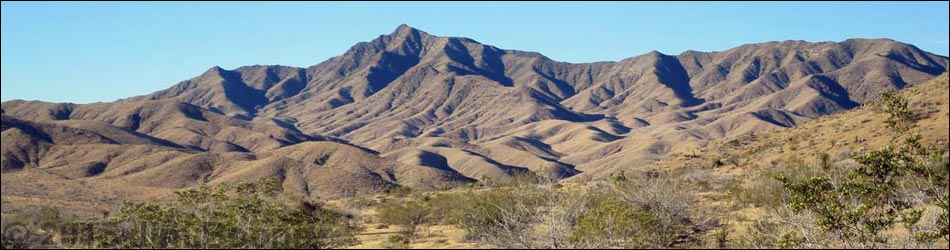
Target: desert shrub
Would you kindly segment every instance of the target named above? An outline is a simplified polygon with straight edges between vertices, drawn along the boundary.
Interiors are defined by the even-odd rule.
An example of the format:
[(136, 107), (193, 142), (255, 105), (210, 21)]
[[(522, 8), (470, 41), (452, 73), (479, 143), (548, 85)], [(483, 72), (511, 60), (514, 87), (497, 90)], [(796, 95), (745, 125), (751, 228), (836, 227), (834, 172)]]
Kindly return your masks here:
[(617, 197), (639, 211), (648, 214), (655, 222), (656, 226), (650, 229), (646, 247), (670, 247), (688, 243), (695, 243), (699, 240), (697, 236), (707, 228), (700, 228), (695, 218), (691, 218), (690, 207), (695, 203), (695, 198), (689, 191), (690, 189), (675, 178), (653, 178), (653, 179), (630, 181), (613, 187), (613, 191)]
[(614, 183), (622, 183), (627, 181), (627, 177), (625, 171), (621, 170), (616, 173), (610, 175), (609, 179)]
[(448, 184), (444, 183), (439, 185), (436, 188), (436, 190), (441, 191), (447, 191), (452, 189), (454, 187)]
[(627, 175), (623, 178), (613, 178), (610, 185), (599, 184), (592, 187), (564, 189), (552, 178), (525, 179), (486, 189), (436, 194), (424, 202), (431, 210), (432, 219), (447, 224), (453, 224), (465, 230), (465, 240), (498, 248), (619, 248), (645, 247), (661, 248), (682, 246), (699, 242), (698, 236), (708, 230), (699, 226), (690, 214), (690, 207), (694, 199), (688, 187), (658, 173), (643, 175)]
[(62, 227), (64, 218), (61, 218), (58, 209), (43, 206), (38, 211), (26, 212), (18, 212), (8, 215), (4, 214), (0, 228), (2, 228), (2, 234), (0, 234), (0, 239), (3, 249), (44, 249), (57, 246), (53, 240), (54, 231)]
[[(920, 221), (922, 210), (912, 208), (913, 204), (907, 200), (907, 190), (900, 184), (907, 181), (913, 182), (911, 177), (918, 176), (928, 180), (928, 187), (915, 187), (929, 193), (938, 205), (947, 199), (945, 195), (947, 189), (946, 176), (927, 167), (936, 155), (943, 155), (945, 150), (923, 147), (920, 143), (920, 136), (916, 135), (906, 139), (904, 145), (899, 148), (889, 145), (881, 149), (852, 157), (860, 165), (850, 171), (844, 180), (836, 181), (827, 176), (820, 176), (799, 180), (793, 180), (784, 176), (777, 177), (791, 197), (787, 205), (795, 213), (807, 212), (814, 216), (814, 224), (824, 233), (829, 234), (843, 246), (851, 248), (855, 247), (874, 248), (887, 246), (891, 237), (885, 236), (884, 232), (901, 223), (910, 230)], [(931, 231), (912, 230), (912, 235), (918, 243), (931, 244), (940, 237), (948, 237), (939, 229)]]
[(735, 180), (727, 185), (726, 193), (735, 200), (737, 205), (748, 206), (763, 207), (773, 211), (784, 208), (785, 202), (790, 196), (786, 193), (782, 182), (777, 179), (778, 176), (783, 176), (791, 180), (803, 180), (822, 175), (827, 175), (837, 179), (840, 174), (841, 169), (822, 169), (806, 164), (797, 157), (792, 157), (790, 162), (777, 165), (771, 168), (755, 171), (741, 178)]
[(513, 171), (510, 178), (504, 183), (499, 186), (506, 187), (515, 187), (532, 185), (536, 185), (541, 183), (545, 180), (549, 179), (554, 178), (552, 173), (546, 172), (536, 173), (529, 171)]
[(580, 212), (576, 220), (576, 225), (571, 230), (569, 241), (586, 247), (599, 247), (603, 248), (610, 247), (638, 248), (651, 246), (648, 243), (649, 232), (658, 226), (658, 221), (651, 214), (644, 212), (613, 196), (606, 194), (599, 194), (589, 198), (584, 211)]
[(727, 190), (728, 194), (732, 197), (737, 204), (748, 206), (762, 207), (776, 209), (784, 205), (783, 194), (784, 196), (784, 190), (781, 182), (772, 177), (776, 175), (772, 171), (754, 174), (746, 177), (747, 183), (743, 186), (741, 181), (738, 180), (730, 184)]
[(466, 199), (464, 195), (473, 193), (472, 190), (467, 190), (463, 192), (451, 193), (437, 193), (430, 197), (428, 201), (425, 202), (430, 209), (429, 217), (432, 222), (445, 225), (457, 223), (458, 213), (461, 207), (466, 205), (464, 203)]
[(946, 241), (950, 241), (950, 224), (950, 212), (950, 199), (945, 192), (944, 198), (939, 205), (942, 210), (941, 214), (938, 220), (938, 228), (935, 233), (943, 236)]
[[(441, 216), (444, 223), (453, 224), (465, 230), (465, 240), (500, 248), (563, 248), (567, 243), (568, 228), (572, 225), (568, 218), (573, 218), (567, 211), (573, 211), (568, 204), (581, 199), (569, 199), (559, 196), (568, 192), (563, 192), (550, 182), (540, 185), (522, 181), (519, 186), (509, 183), (502, 187), (495, 187), (490, 189), (432, 196), (429, 202), (436, 217)], [(532, 182), (545, 181), (541, 179)]]
[(511, 189), (498, 189), (476, 195), (467, 200), (468, 206), (461, 208), (454, 219), (466, 232), (466, 238), (476, 242), (482, 242), (498, 246), (515, 247), (509, 240), (516, 232), (524, 232), (530, 229), (531, 224), (536, 216), (537, 206), (530, 206), (525, 202), (529, 195), (522, 191)]
[(417, 229), (428, 221), (431, 210), (429, 207), (425, 206), (419, 202), (413, 201), (406, 201), (399, 204), (391, 204), (382, 206), (378, 211), (378, 219), (383, 223), (400, 226), (400, 233), (408, 239), (411, 239), (415, 237)]
[(345, 201), (342, 206), (348, 209), (359, 210), (367, 209), (367, 208), (375, 206), (379, 203), (377, 200), (370, 197), (364, 196), (357, 196), (359, 197), (352, 198)]
[(480, 187), (490, 187), (495, 185), (496, 184), (494, 179), (488, 176), (484, 175), (482, 175), (481, 178), (478, 179), (477, 185), (475, 185), (473, 186)]
[(829, 170), (832, 166), (831, 158), (830, 154), (823, 152), (818, 154), (819, 166), (824, 170)]
[(453, 221), (463, 228), (467, 233), (466, 237), (478, 241), (483, 241), (490, 237), (497, 237), (498, 227), (505, 227), (511, 230), (526, 230), (530, 221), (534, 216), (538, 208), (528, 204), (538, 204), (540, 197), (528, 190), (521, 190), (513, 188), (497, 188), (492, 190), (463, 197), (462, 206), (456, 207), (457, 210), (450, 215), (449, 221)]
[(692, 218), (690, 207), (695, 202), (689, 187), (658, 171), (642, 175), (614, 174), (621, 178), (611, 178), (610, 185), (599, 184), (592, 187), (576, 188), (563, 188), (552, 178), (541, 176), (517, 178), (502, 185), (486, 189), (434, 194), (423, 202), (431, 211), (431, 220), (456, 225), (465, 231), (465, 240), (497, 248), (624, 248), (645, 247), (660, 248), (684, 246), (700, 242), (699, 236), (709, 230)]
[(404, 234), (391, 234), (387, 239), (387, 241), (384, 247), (388, 249), (407, 249), (409, 248), (408, 244), (410, 243), (410, 238)]
[(796, 231), (788, 229), (787, 225), (783, 224), (783, 220), (772, 216), (767, 216), (754, 221), (746, 228), (747, 232), (741, 240), (740, 245), (745, 248), (758, 249), (788, 249), (799, 248), (803, 246), (805, 239)]
[(730, 242), (729, 238), (733, 231), (732, 228), (727, 225), (723, 225), (723, 226), (716, 230), (712, 235), (715, 243), (714, 247), (718, 249), (725, 249), (729, 248)]
[(730, 155), (724, 160), (723, 165), (724, 165), (727, 163), (732, 165), (738, 168), (739, 167), (741, 166), (741, 157), (738, 155)]
[(888, 127), (898, 131), (905, 131), (910, 127), (914, 117), (908, 106), (908, 100), (900, 95), (897, 91), (893, 90), (882, 93), (880, 101), (880, 106), (884, 113), (888, 116), (885, 123)]
[(710, 159), (710, 166), (713, 168), (719, 167), (724, 165), (725, 164), (723, 160), (720, 156), (716, 156)]
[(413, 189), (409, 187), (403, 186), (400, 186), (396, 187), (384, 190), (384, 193), (391, 196), (395, 197), (402, 198), (409, 196), (413, 191)]
[(122, 205), (119, 214), (104, 219), (71, 223), (63, 233), (63, 243), (68, 246), (104, 248), (334, 248), (359, 244), (355, 236), (359, 228), (350, 224), (347, 215), (324, 208), (318, 204), (301, 201), (294, 202), (280, 198), (280, 184), (274, 179), (263, 179), (257, 182), (234, 185), (222, 185), (213, 188), (207, 186), (175, 192), (176, 201), (168, 204), (147, 203)]

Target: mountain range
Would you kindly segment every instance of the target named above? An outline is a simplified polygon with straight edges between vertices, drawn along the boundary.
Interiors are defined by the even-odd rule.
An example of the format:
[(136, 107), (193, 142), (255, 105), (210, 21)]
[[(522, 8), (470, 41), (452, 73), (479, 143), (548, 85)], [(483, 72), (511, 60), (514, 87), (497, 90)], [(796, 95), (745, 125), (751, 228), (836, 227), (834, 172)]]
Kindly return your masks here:
[(109, 204), (125, 199), (150, 200), (174, 190), (206, 183), (229, 183), (270, 176), (280, 177), (286, 189), (311, 198), (330, 199), (380, 191), (401, 186), (425, 189), (463, 185), (480, 180), (503, 180), (523, 170), (570, 180), (601, 178), (619, 169), (649, 165), (674, 153), (694, 149), (714, 139), (789, 128), (829, 114), (855, 108), (878, 98), (884, 91), (918, 85), (947, 71), (948, 57), (925, 52), (912, 45), (888, 39), (851, 39), (839, 42), (786, 41), (749, 44), (718, 52), (687, 51), (675, 56), (654, 51), (614, 62), (572, 63), (554, 61), (538, 53), (502, 49), (467, 38), (435, 36), (403, 24), (391, 33), (353, 46), (343, 54), (307, 68), (253, 65), (228, 70), (215, 66), (200, 75), (158, 92), (107, 103), (77, 104), (14, 100), (2, 103), (2, 159), (3, 195), (27, 203), (41, 203), (45, 200), (67, 200), (88, 204)]

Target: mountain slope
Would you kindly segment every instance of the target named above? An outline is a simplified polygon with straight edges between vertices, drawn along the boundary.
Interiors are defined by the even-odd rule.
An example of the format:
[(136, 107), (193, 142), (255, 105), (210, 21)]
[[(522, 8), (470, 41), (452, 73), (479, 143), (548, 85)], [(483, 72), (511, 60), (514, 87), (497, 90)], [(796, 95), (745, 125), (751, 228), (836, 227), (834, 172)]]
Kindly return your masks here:
[[(818, 165), (819, 154), (827, 153), (833, 163), (850, 161), (850, 154), (879, 148), (894, 142), (893, 138), (899, 134), (886, 126), (887, 115), (874, 103), (856, 109), (822, 117), (789, 129), (765, 131), (714, 140), (703, 146), (672, 154), (669, 158), (655, 163), (649, 167), (660, 169), (687, 168), (708, 168), (712, 159), (716, 158), (736, 163), (719, 168), (717, 172), (733, 174), (746, 172), (750, 167), (765, 168), (774, 167), (772, 163), (799, 160)], [(950, 147), (950, 81), (947, 72), (933, 79), (901, 91), (900, 95), (908, 100), (908, 107), (916, 118), (909, 130), (910, 133), (920, 133), (924, 144), (940, 147)]]
[(13, 101), (3, 103), (4, 110), (17, 118), (48, 122), (59, 121), (91, 121), (103, 123), (170, 141), (193, 149), (216, 152), (244, 152), (269, 150), (306, 141), (343, 141), (322, 136), (306, 134), (280, 120), (265, 118), (247, 120), (240, 117), (229, 116), (191, 104), (172, 99), (127, 101), (81, 105)]
[[(163, 198), (175, 190), (204, 184), (235, 183), (261, 178), (279, 178), (287, 191), (311, 199), (333, 199), (361, 194), (369, 194), (400, 186), (422, 189), (461, 185), (473, 181), (453, 171), (400, 163), (376, 156), (373, 151), (335, 142), (304, 142), (261, 153), (227, 152), (208, 152), (189, 148), (164, 140), (99, 122), (78, 120), (39, 122), (26, 121), (2, 115), (2, 143), (0, 147), (0, 172), (3, 176), (2, 193), (4, 200), (4, 211), (23, 205), (56, 204), (91, 212), (100, 206), (116, 205), (124, 200), (143, 201)], [(9, 199), (26, 201), (8, 205)]]
[(114, 102), (82, 105), (15, 101), (2, 103), (5, 114), (18, 119), (47, 122), (76, 120), (99, 122), (203, 152), (268, 154), (287, 147), (314, 141), (332, 141), (366, 148), (387, 158), (418, 167), (437, 169), (471, 178), (505, 179), (515, 170), (550, 171), (561, 177), (603, 176), (621, 167), (645, 165), (665, 158), (669, 153), (695, 147), (713, 139), (774, 129), (792, 127), (825, 115), (852, 109), (873, 100), (886, 90), (917, 85), (947, 70), (948, 58), (921, 51), (912, 45), (886, 39), (852, 39), (840, 42), (784, 41), (745, 45), (720, 52), (687, 51), (676, 56), (653, 52), (615, 62), (573, 64), (554, 61), (537, 53), (502, 49), (467, 38), (437, 36), (403, 25), (389, 34), (356, 44), (343, 54), (308, 68), (254, 65), (230, 70), (213, 67), (203, 74), (159, 92)]

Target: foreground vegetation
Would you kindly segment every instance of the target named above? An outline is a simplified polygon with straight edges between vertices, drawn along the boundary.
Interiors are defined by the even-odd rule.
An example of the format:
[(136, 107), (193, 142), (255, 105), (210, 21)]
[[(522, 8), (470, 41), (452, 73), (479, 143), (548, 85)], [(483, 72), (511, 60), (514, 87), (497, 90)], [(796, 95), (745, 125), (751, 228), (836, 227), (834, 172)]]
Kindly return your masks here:
[[(887, 114), (886, 124), (893, 137), (889, 145), (848, 155), (845, 159), (836, 159), (828, 153), (819, 154), (812, 165), (798, 158), (746, 173), (741, 178), (725, 179), (712, 176), (709, 169), (646, 170), (617, 173), (606, 180), (583, 183), (560, 183), (544, 175), (520, 174), (505, 183), (484, 182), (465, 188), (424, 193), (405, 188), (392, 189), (383, 197), (357, 197), (333, 206), (283, 195), (276, 180), (266, 179), (251, 183), (198, 188), (176, 192), (174, 202), (123, 205), (114, 216), (104, 212), (101, 218), (83, 219), (67, 217), (50, 208), (4, 217), (3, 248), (69, 247), (74, 248), (343, 248), (359, 245), (358, 237), (369, 221), (397, 229), (387, 237), (387, 248), (407, 248), (424, 237), (419, 233), (434, 225), (451, 225), (464, 231), (463, 241), (485, 248), (886, 248), (931, 248), (945, 246), (950, 239), (948, 228), (948, 173), (950, 169), (946, 147), (926, 146), (913, 130), (914, 116), (902, 96), (891, 92), (881, 97), (880, 112)], [(739, 159), (710, 157), (710, 169), (741, 164)]]
[[(117, 215), (111, 216), (104, 214), (102, 219), (84, 220), (61, 217), (58, 211), (47, 208), (41, 209), (39, 214), (27, 217), (4, 219), (3, 248), (45, 247), (54, 246), (84, 248), (261, 248), (337, 248), (358, 244), (355, 235), (359, 230), (345, 214), (323, 208), (318, 204), (298, 200), (294, 201), (281, 196), (278, 182), (272, 179), (263, 179), (255, 183), (245, 183), (237, 185), (221, 185), (213, 188), (205, 187), (176, 192), (176, 201), (171, 203), (124, 204)], [(12, 232), (13, 228), (21, 232)]]

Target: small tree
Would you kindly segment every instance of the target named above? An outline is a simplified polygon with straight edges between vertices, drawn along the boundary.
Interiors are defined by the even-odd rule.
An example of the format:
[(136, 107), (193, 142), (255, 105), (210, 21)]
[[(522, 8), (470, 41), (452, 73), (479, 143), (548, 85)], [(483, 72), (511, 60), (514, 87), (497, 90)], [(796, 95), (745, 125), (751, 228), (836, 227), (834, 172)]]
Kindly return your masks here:
[(900, 132), (906, 131), (910, 126), (913, 121), (913, 115), (909, 108), (908, 100), (900, 95), (896, 90), (890, 90), (883, 93), (881, 97), (881, 106), (883, 110), (888, 116), (885, 122), (887, 126)]
[[(798, 181), (782, 176), (777, 176), (791, 196), (787, 205), (794, 212), (799, 213), (805, 211), (811, 212), (815, 217), (815, 223), (820, 229), (833, 235), (846, 247), (852, 248), (858, 246), (866, 248), (876, 248), (888, 244), (888, 238), (882, 233), (900, 223), (910, 229), (920, 221), (922, 211), (918, 209), (910, 209), (912, 204), (906, 199), (900, 184), (910, 175), (925, 177), (929, 180), (935, 194), (942, 194), (946, 192), (946, 175), (934, 178), (938, 174), (926, 166), (929, 158), (933, 155), (943, 155), (943, 150), (935, 148), (923, 148), (919, 142), (921, 136), (917, 135), (907, 139), (903, 147), (899, 149), (889, 146), (860, 155), (852, 156), (861, 165), (850, 171), (845, 181), (838, 183), (827, 177), (821, 176)], [(917, 232), (913, 237), (917, 242), (930, 243), (941, 236), (947, 237), (946, 230)], [(946, 195), (942, 195), (936, 201), (946, 202)]]

